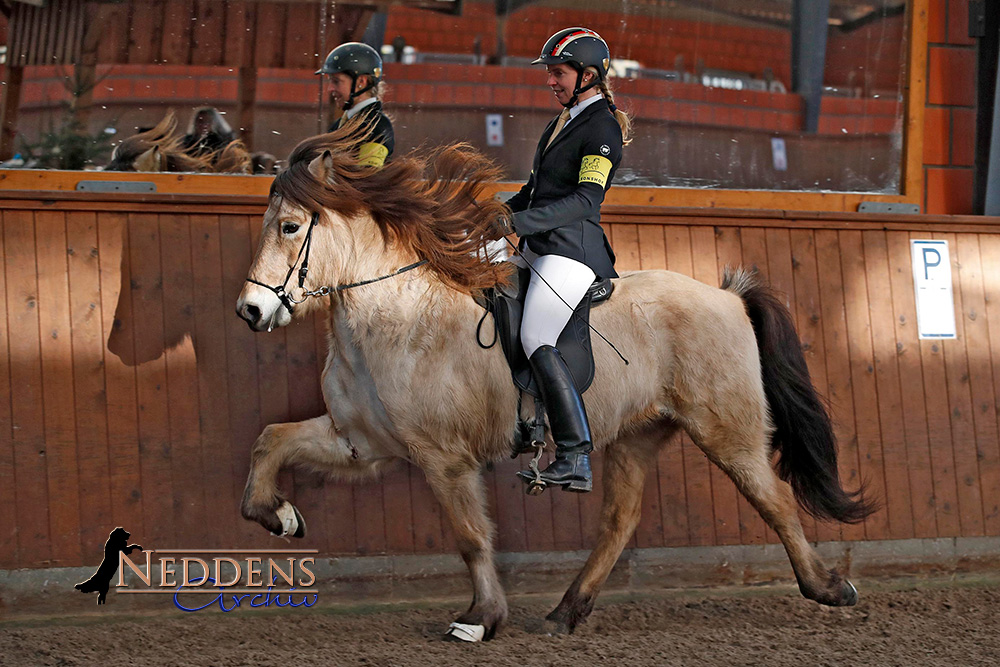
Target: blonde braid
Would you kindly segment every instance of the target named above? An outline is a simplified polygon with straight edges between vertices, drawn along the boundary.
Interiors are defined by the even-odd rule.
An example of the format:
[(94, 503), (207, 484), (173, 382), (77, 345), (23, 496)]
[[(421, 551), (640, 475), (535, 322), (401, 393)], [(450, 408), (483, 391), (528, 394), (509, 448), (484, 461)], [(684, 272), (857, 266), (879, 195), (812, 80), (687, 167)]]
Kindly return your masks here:
[[(632, 142), (631, 131), (631, 121), (627, 113), (621, 109), (616, 107), (613, 113), (622, 131), (623, 147)], [(615, 105), (613, 94), (606, 80), (602, 80), (599, 84), (601, 92), (607, 101), (613, 106)]]

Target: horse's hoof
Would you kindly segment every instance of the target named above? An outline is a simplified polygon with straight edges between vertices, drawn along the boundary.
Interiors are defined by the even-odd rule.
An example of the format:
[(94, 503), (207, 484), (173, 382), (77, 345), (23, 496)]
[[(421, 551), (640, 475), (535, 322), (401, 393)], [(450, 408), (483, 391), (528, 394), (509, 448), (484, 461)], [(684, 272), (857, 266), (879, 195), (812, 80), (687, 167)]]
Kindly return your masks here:
[(473, 625), (454, 622), (450, 625), (443, 638), (445, 641), (462, 642), (479, 642), (483, 640), (486, 631), (485, 626), (477, 624)]
[(845, 587), (844, 595), (842, 605), (845, 606), (852, 606), (856, 605), (859, 599), (859, 595), (857, 589), (850, 581), (845, 579), (844, 581)]
[(291, 537), (301, 538), (305, 536), (305, 522), (299, 511), (289, 501), (284, 501), (276, 510), (277, 517), (281, 523), (282, 529), (280, 533), (272, 532), (272, 534), (281, 537), (293, 536)]

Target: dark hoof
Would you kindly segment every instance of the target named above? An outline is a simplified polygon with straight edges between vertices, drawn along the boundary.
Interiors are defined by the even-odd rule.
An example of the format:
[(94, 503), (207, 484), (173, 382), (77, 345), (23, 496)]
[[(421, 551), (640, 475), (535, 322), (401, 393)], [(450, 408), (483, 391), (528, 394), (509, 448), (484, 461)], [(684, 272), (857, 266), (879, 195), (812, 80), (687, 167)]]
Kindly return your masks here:
[(845, 579), (843, 583), (844, 585), (844, 591), (841, 606), (852, 606), (856, 605), (859, 599), (859, 595), (857, 590), (851, 582)]

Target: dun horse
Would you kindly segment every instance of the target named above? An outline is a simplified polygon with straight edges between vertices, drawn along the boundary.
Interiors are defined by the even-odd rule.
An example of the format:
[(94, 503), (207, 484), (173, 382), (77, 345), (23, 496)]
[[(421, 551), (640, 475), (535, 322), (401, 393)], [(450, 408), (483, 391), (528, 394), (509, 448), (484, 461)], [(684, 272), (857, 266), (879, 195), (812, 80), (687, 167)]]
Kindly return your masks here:
[(205, 172), (239, 174), (252, 174), (251, 157), (241, 140), (234, 141), (215, 153), (203, 155), (196, 155), (185, 152), (182, 146), (183, 136), (176, 131), (177, 122), (176, 117), (171, 110), (155, 127), (125, 139), (115, 147), (109, 163), (103, 170), (108, 171), (161, 172)]
[[(323, 311), (329, 325), (329, 354), (321, 381), (328, 413), (310, 420), (268, 426), (257, 439), (242, 504), (242, 515), (277, 534), (304, 535), (304, 520), (276, 486), (282, 468), (300, 467), (347, 479), (371, 478), (397, 458), (419, 465), (450, 520), (474, 588), (472, 605), (450, 627), (447, 637), (472, 641), (491, 638), (508, 613), (494, 562), (493, 525), (488, 517), (481, 471), (485, 463), (507, 457), (511, 453), (518, 397), (499, 346), (485, 351), (476, 342), (476, 325), (483, 312), (469, 294), (504, 278), (504, 268), (480, 260), (477, 254), (503, 207), (495, 201), (475, 202), (484, 184), (500, 175), (487, 160), (465, 145), (448, 146), (423, 161), (413, 156), (394, 160), (378, 171), (359, 166), (353, 158), (360, 139), (343, 130), (301, 142), (273, 183), (261, 239), (236, 310), (254, 331), (269, 331), (311, 311)], [(851, 583), (825, 565), (803, 535), (795, 500), (816, 517), (857, 523), (874, 510), (859, 492), (847, 493), (838, 480), (836, 447), (828, 415), (812, 386), (790, 314), (770, 290), (745, 270), (728, 273), (721, 290), (666, 270), (623, 273), (610, 300), (592, 311), (592, 321), (632, 362), (626, 367), (607, 345), (595, 345), (596, 379), (585, 397), (596, 447), (604, 452), (603, 501), (598, 542), (585, 565), (549, 618), (570, 631), (590, 614), (599, 591), (638, 524), (644, 479), (673, 432), (683, 428), (714, 463), (725, 471), (783, 542), (803, 596), (829, 606), (854, 605), (859, 597)], [(776, 473), (769, 463), (774, 450), (780, 454)], [(524, 401), (525, 419), (534, 410)]]

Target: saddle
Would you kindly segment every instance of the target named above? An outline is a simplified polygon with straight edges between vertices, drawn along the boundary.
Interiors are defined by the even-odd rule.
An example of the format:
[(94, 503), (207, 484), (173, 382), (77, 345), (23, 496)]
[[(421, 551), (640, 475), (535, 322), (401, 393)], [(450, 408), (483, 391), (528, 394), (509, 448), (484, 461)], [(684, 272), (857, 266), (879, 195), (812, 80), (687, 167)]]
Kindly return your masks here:
[[(541, 397), (522, 346), (520, 336), (523, 306), (530, 278), (530, 268), (519, 268), (510, 283), (487, 289), (475, 300), (493, 316), (495, 327), (495, 340), (489, 345), (483, 345), (480, 331), (485, 314), (477, 329), (477, 339), (482, 347), (491, 347), (499, 340), (510, 368), (514, 385), (537, 399)], [(590, 335), (589, 317), (591, 306), (609, 299), (615, 287), (609, 278), (597, 278), (580, 302), (560, 336), (556, 345), (572, 375), (576, 387), (582, 395), (593, 381), (595, 372)]]

